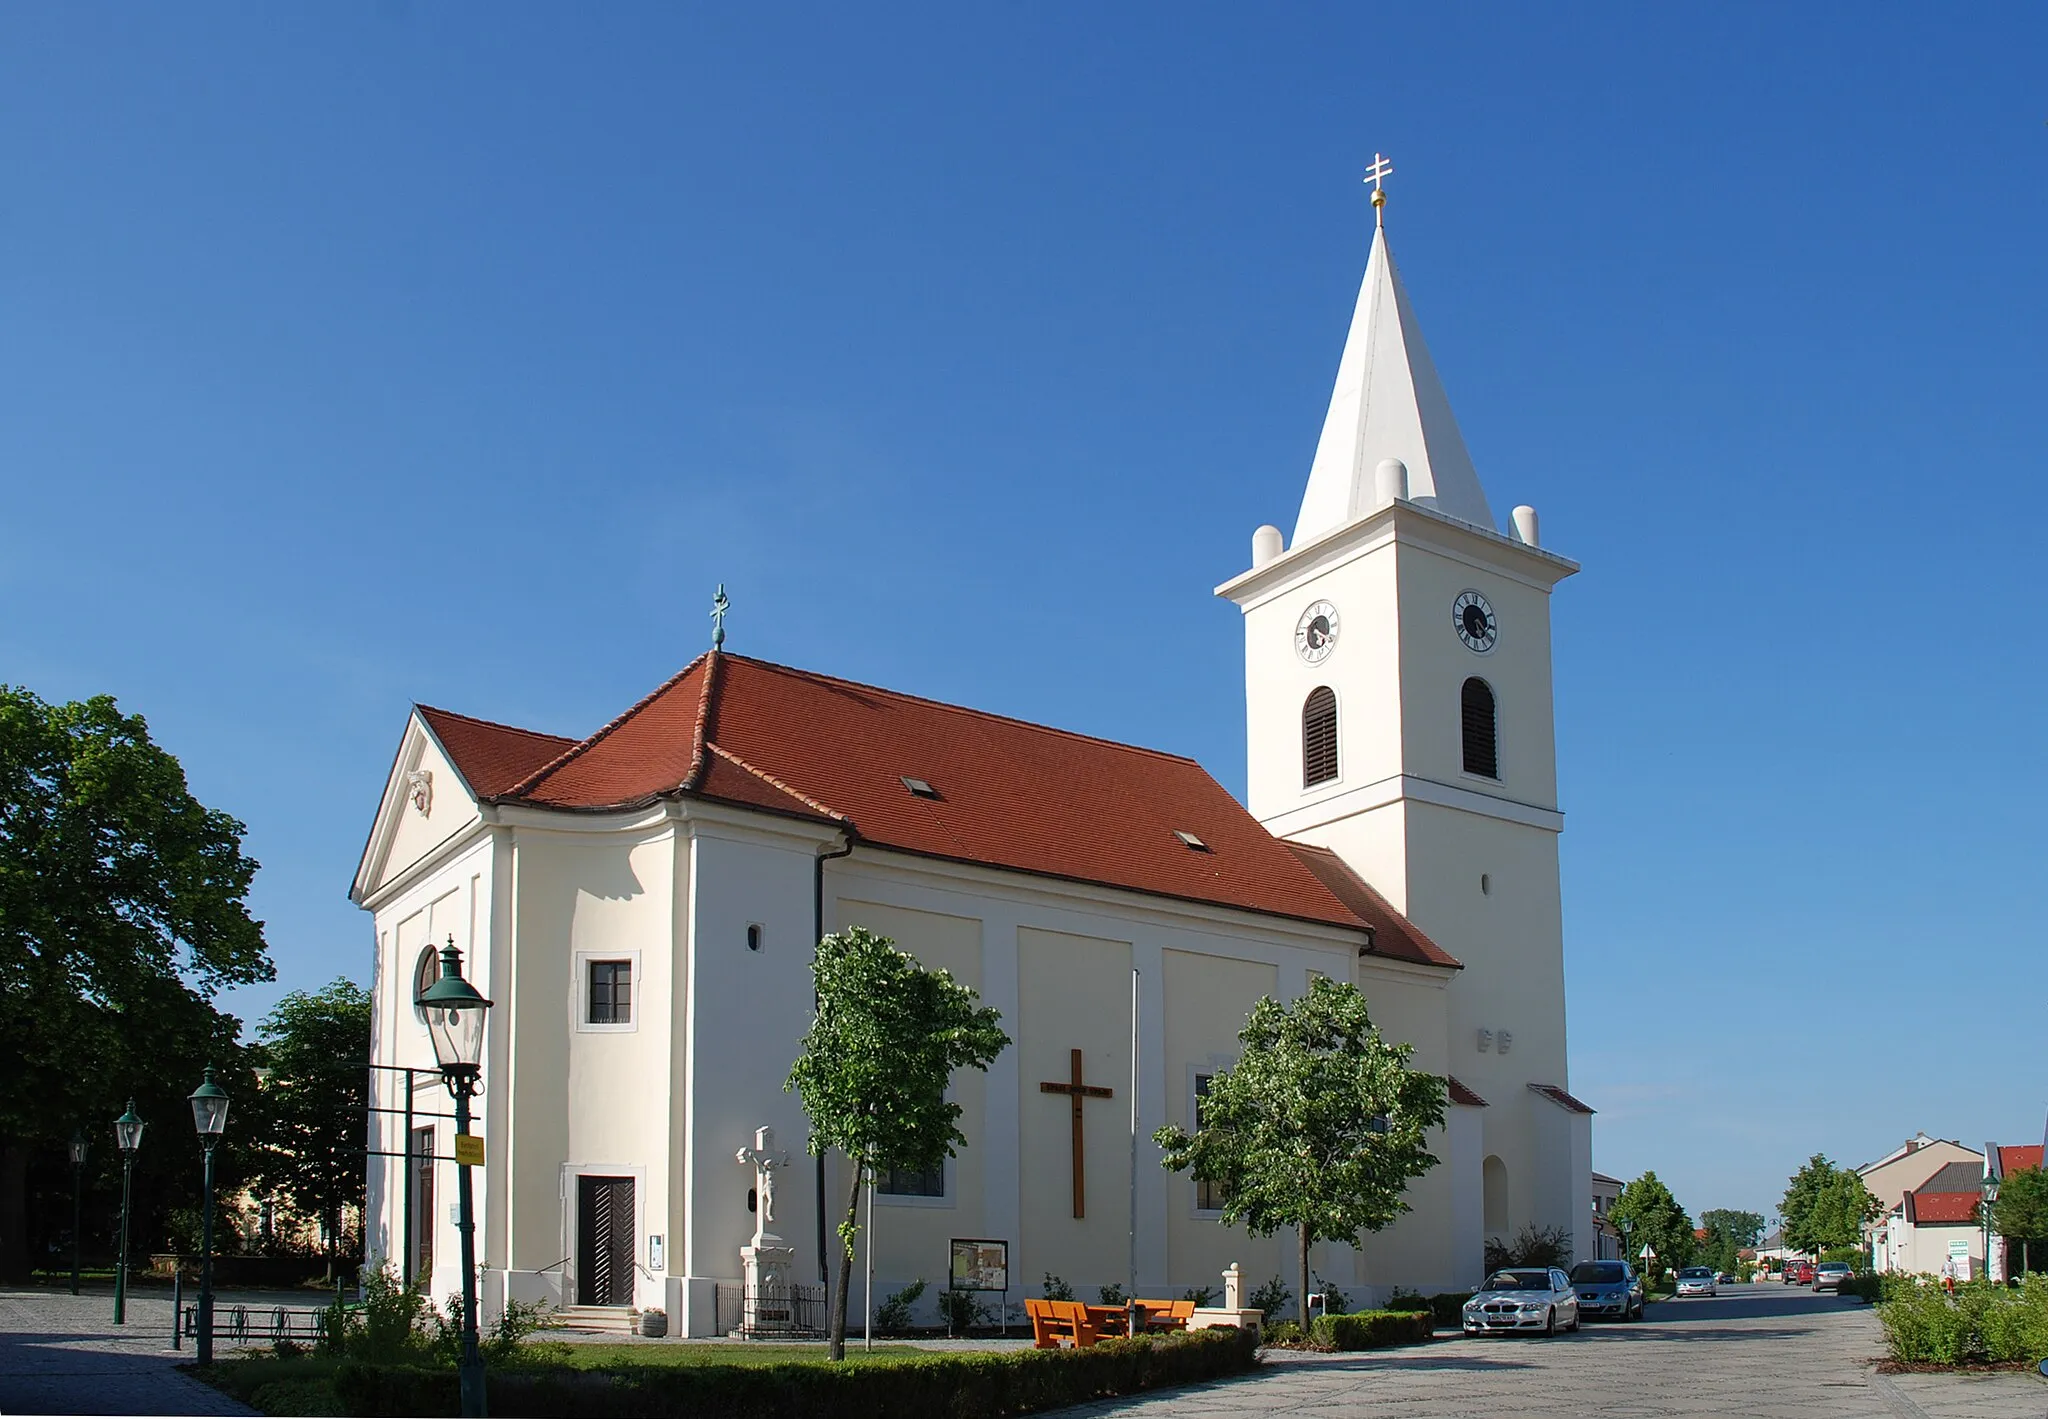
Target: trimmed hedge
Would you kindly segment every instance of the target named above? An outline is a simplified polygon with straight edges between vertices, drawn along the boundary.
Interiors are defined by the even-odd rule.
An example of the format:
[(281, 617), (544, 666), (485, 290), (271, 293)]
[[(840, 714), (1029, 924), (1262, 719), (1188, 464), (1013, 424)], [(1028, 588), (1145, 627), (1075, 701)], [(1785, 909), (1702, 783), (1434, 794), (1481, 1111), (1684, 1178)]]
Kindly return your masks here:
[[(610, 1372), (555, 1370), (489, 1372), (488, 1410), (501, 1419), (625, 1419), (787, 1419), (791, 1415), (857, 1419), (994, 1419), (1239, 1374), (1257, 1366), (1256, 1338), (1251, 1332), (1207, 1331), (1172, 1337), (1106, 1341), (1088, 1349), (935, 1354), (891, 1363), (649, 1366)], [(452, 1371), (346, 1363), (337, 1370), (333, 1387), (349, 1414), (379, 1416), (454, 1415), (459, 1409), (457, 1377)]]
[(1461, 1329), (1462, 1325), (1463, 1307), (1473, 1293), (1441, 1293), (1426, 1297), (1416, 1293), (1397, 1290), (1382, 1308), (1391, 1311), (1426, 1311), (1432, 1314), (1437, 1328)]
[(2037, 1364), (2048, 1357), (2048, 1277), (2028, 1276), (2017, 1289), (1980, 1279), (1958, 1284), (1952, 1297), (1932, 1277), (1900, 1278), (1886, 1277), (1885, 1297), (1878, 1310), (1891, 1360), (1948, 1365), (1977, 1362)]
[(1426, 1342), (1432, 1339), (1435, 1327), (1433, 1311), (1381, 1310), (1342, 1315), (1317, 1317), (1311, 1329), (1311, 1341), (1319, 1348), (1347, 1351), (1377, 1349)]

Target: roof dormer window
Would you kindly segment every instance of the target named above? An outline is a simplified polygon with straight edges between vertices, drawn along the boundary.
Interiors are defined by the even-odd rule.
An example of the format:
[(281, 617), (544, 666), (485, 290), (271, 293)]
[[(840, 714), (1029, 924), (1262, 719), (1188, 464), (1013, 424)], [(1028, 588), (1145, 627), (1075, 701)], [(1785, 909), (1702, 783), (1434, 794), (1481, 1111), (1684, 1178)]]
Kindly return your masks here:
[(940, 800), (940, 795), (933, 785), (924, 779), (907, 776), (900, 776), (900, 780), (909, 792), (918, 797), (933, 800)]
[(1213, 851), (1203, 840), (1194, 833), (1183, 830), (1175, 830), (1175, 836), (1191, 851), (1207, 853)]

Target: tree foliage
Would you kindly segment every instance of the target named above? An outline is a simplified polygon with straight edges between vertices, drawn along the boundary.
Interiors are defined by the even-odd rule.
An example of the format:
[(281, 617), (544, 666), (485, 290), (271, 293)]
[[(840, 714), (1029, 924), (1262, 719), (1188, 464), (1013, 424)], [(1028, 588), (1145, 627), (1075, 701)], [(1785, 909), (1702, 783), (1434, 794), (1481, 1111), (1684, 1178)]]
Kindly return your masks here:
[(2020, 1243), (2021, 1269), (2032, 1270), (2032, 1249), (2040, 1247), (2048, 1258), (2048, 1172), (2037, 1166), (2008, 1172), (2000, 1182), (1997, 1200), (1991, 1204), (1991, 1219), (1994, 1229), (2008, 1241)]
[(1238, 1037), (1243, 1048), (1238, 1064), (1212, 1077), (1193, 1133), (1171, 1125), (1154, 1134), (1165, 1168), (1224, 1185), (1223, 1221), (1264, 1237), (1285, 1226), (1298, 1229), (1300, 1293), (1305, 1324), (1309, 1246), (1322, 1238), (1357, 1245), (1360, 1232), (1382, 1230), (1406, 1210), (1406, 1184), (1438, 1163), (1424, 1139), (1445, 1121), (1446, 1081), (1407, 1067), (1411, 1046), (1385, 1042), (1370, 1020), (1365, 996), (1354, 987), (1317, 977), (1306, 994), (1287, 1006), (1265, 997), (1255, 1005)]
[(1732, 1274), (1737, 1268), (1738, 1252), (1743, 1248), (1757, 1245), (1763, 1232), (1764, 1218), (1755, 1212), (1724, 1209), (1709, 1209), (1699, 1214), (1699, 1227), (1708, 1233), (1700, 1251), (1701, 1263)]
[(1655, 1265), (1678, 1267), (1690, 1264), (1698, 1242), (1691, 1219), (1667, 1187), (1651, 1170), (1623, 1187), (1609, 1210), (1607, 1218), (1621, 1236), (1626, 1258), (1636, 1261), (1644, 1244), (1651, 1247), (1656, 1259)]
[(1861, 1244), (1863, 1225), (1881, 1215), (1881, 1205), (1854, 1170), (1835, 1167), (1823, 1154), (1816, 1154), (1790, 1179), (1781, 1204), (1782, 1234), (1787, 1247), (1815, 1256), (1831, 1247), (1852, 1247)]
[(369, 1099), (367, 1072), (371, 1040), (371, 997), (367, 990), (341, 977), (317, 992), (293, 992), (284, 996), (260, 1027), (256, 1058), (267, 1073), (249, 1108), (255, 1181), (282, 1196), (299, 1212), (321, 1219), (331, 1257), (341, 1245), (343, 1211), (364, 1201), (364, 1147)]
[(812, 965), (818, 1010), (785, 1087), (797, 1091), (811, 1122), (808, 1150), (816, 1155), (835, 1148), (852, 1161), (852, 1191), (839, 1233), (843, 1247), (831, 1318), (832, 1358), (843, 1358), (847, 1295), (856, 1236), (859, 1189), (867, 1171), (884, 1166), (917, 1169), (934, 1168), (967, 1142), (957, 1123), (962, 1107), (945, 1096), (953, 1072), (970, 1067), (984, 1070), (1011, 1041), (1000, 1027), (1000, 1011), (979, 1005), (977, 993), (942, 970), (929, 971), (887, 939), (858, 926), (821, 939)]
[(132, 1093), (145, 1103), (161, 1094), (154, 1116), (161, 1129), (173, 1099), (191, 1088), (209, 1057), (233, 1081), (240, 1023), (211, 1005), (219, 988), (273, 978), (260, 927), (247, 912), (246, 898), (257, 864), (241, 853), (242, 824), (193, 798), (177, 759), (154, 743), (141, 716), (123, 714), (108, 695), (54, 706), (21, 687), (0, 686), (0, 1067), (10, 1086), (0, 1093), (0, 1272), (16, 1276), (24, 1269), (25, 1199), (30, 1159), (53, 1152), (58, 1159), (74, 1127), (98, 1136)]

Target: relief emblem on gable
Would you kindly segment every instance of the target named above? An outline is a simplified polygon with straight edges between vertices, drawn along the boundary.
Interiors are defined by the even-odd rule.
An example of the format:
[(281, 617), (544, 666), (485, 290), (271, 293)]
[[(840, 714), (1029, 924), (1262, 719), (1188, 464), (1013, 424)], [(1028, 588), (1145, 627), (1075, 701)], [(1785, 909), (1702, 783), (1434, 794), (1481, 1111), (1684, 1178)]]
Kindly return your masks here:
[(427, 816), (431, 811), (432, 789), (432, 771), (424, 769), (415, 769), (408, 772), (407, 779), (408, 796), (413, 808), (423, 816)]

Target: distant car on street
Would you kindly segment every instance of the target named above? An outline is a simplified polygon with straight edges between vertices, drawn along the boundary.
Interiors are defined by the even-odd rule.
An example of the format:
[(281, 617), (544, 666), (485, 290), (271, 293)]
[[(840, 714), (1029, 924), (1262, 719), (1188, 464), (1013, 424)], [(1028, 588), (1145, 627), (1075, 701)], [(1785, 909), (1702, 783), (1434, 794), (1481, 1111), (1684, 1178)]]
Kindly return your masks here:
[(1853, 1273), (1852, 1268), (1844, 1263), (1824, 1263), (1816, 1267), (1811, 1285), (1814, 1291), (1832, 1290), (1839, 1294), (1842, 1283), (1850, 1279)]
[(1678, 1271), (1676, 1279), (1676, 1293), (1677, 1297), (1698, 1296), (1716, 1296), (1717, 1292), (1715, 1273), (1708, 1267), (1687, 1267)]
[(1811, 1285), (1815, 1275), (1815, 1269), (1812, 1263), (1808, 1261), (1787, 1262), (1784, 1269), (1783, 1282), (1788, 1285)]
[(1642, 1281), (1625, 1260), (1583, 1261), (1573, 1268), (1569, 1278), (1578, 1296), (1581, 1316), (1591, 1318), (1604, 1316), (1624, 1320), (1642, 1318), (1645, 1300)]

